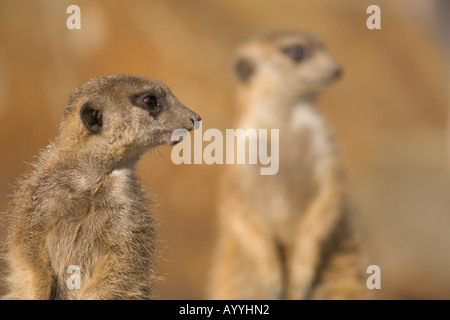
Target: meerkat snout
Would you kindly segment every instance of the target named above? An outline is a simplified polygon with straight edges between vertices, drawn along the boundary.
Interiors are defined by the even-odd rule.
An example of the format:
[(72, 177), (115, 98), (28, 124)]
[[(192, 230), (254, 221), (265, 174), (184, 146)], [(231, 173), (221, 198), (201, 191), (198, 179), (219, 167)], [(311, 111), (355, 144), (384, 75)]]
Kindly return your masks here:
[(201, 117), (197, 114), (193, 113), (194, 114), (191, 114), (190, 118), (192, 122), (194, 125), (195, 127), (195, 122), (199, 122), (201, 121)]

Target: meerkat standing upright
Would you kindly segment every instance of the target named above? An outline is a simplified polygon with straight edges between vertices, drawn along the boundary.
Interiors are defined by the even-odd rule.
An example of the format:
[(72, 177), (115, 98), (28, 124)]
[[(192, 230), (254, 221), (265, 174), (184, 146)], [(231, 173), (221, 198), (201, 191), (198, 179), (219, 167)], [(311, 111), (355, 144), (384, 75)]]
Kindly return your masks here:
[(241, 116), (237, 127), (245, 129), (256, 128), (279, 129), (279, 172), (272, 176), (262, 176), (257, 165), (237, 165), (228, 167), (224, 180), (219, 208), (220, 222), (220, 236), (210, 289), (212, 299), (261, 299), (278, 298), (297, 299), (358, 298), (365, 290), (359, 277), (358, 252), (350, 226), (351, 222), (345, 209), (344, 173), (333, 137), (315, 108), (316, 100), (329, 85), (340, 76), (341, 69), (327, 53), (319, 40), (311, 35), (293, 32), (267, 34), (252, 38), (239, 47), (235, 60), (236, 71), (240, 81), (238, 94)]
[[(191, 130), (200, 117), (182, 105), (166, 86), (156, 81), (141, 77), (125, 75), (112, 75), (88, 81), (71, 95), (61, 123), (59, 136), (40, 156), (37, 162), (32, 166), (33, 171), (22, 179), (9, 212), (10, 219), (9, 250), (7, 259), (11, 270), (7, 279), (10, 291), (5, 299), (151, 299), (152, 285), (157, 276), (154, 261), (155, 243), (154, 239), (155, 229), (151, 211), (135, 174), (135, 163), (143, 153), (156, 146), (173, 144), (171, 137), (173, 131), (179, 128)], [(70, 274), (66, 273), (70, 266), (76, 266), (80, 272), (80, 288), (73, 287), (69, 289), (67, 282)]]

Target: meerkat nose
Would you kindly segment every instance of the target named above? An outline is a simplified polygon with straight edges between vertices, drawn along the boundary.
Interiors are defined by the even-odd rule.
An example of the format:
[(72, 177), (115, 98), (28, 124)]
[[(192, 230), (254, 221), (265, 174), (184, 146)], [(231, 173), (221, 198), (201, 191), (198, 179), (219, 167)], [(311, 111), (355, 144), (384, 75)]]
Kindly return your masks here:
[(201, 117), (197, 114), (193, 112), (192, 112), (190, 116), (190, 120), (191, 120), (194, 127), (194, 129), (199, 129), (200, 125)]
[(193, 123), (197, 121), (198, 122), (202, 120), (200, 116), (199, 115), (194, 113), (195, 114), (191, 114), (190, 118)]
[(339, 78), (341, 77), (343, 72), (341, 67), (340, 66), (336, 66), (334, 71), (333, 75), (335, 78)]

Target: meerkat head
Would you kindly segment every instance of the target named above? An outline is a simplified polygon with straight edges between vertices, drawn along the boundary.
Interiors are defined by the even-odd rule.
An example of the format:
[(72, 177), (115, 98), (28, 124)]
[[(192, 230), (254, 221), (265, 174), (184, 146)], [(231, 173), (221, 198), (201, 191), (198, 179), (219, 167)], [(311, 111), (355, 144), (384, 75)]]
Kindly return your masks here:
[(281, 32), (254, 37), (243, 43), (238, 49), (235, 58), (235, 71), (241, 83), (241, 88), (245, 91), (249, 91), (257, 95), (275, 99), (283, 99), (282, 103), (286, 104), (295, 103), (302, 99), (307, 100), (314, 99), (335, 80), (341, 75), (341, 68), (329, 55), (319, 39), (311, 35), (297, 32)]
[(193, 130), (195, 121), (202, 120), (198, 115), (184, 106), (175, 96), (168, 87), (157, 81), (141, 77), (126, 75), (110, 75), (103, 77), (89, 80), (76, 90), (71, 96), (61, 124), (59, 140), (72, 147), (74, 143), (84, 151), (88, 152), (92, 158), (104, 158), (112, 164), (135, 159), (148, 150), (159, 145), (170, 145), (174, 143), (171, 139), (172, 132), (177, 129)]

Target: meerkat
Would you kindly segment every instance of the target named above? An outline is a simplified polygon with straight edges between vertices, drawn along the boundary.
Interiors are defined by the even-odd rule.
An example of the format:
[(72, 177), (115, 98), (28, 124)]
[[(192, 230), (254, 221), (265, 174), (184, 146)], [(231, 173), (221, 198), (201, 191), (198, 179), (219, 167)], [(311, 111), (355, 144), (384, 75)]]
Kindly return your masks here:
[(237, 127), (245, 129), (254, 128), (279, 129), (279, 172), (273, 176), (261, 175), (257, 165), (229, 165), (224, 176), (218, 209), (219, 213), (219, 242), (214, 263), (209, 295), (213, 299), (327, 299), (362, 298), (365, 290), (358, 262), (358, 247), (352, 229), (352, 221), (346, 209), (345, 174), (333, 136), (315, 107), (317, 99), (341, 74), (341, 68), (330, 56), (318, 38), (309, 34), (294, 32), (280, 32), (253, 37), (242, 44), (237, 50), (235, 58), (235, 70), (239, 80), (238, 91), (238, 104), (241, 115)]
[[(154, 147), (174, 144), (171, 138), (172, 132), (179, 128), (191, 130), (200, 117), (181, 103), (167, 86), (157, 81), (137, 76), (116, 74), (89, 80), (76, 90), (70, 97), (60, 125), (59, 135), (39, 156), (30, 173), (21, 179), (9, 211), (10, 222), (7, 259), (10, 271), (7, 280), (9, 291), (4, 299), (150, 299), (152, 295), (152, 284), (159, 277), (155, 267), (155, 220), (152, 215), (152, 208), (146, 197), (135, 174), (135, 164), (142, 154)], [(74, 265), (80, 272), (79, 288), (69, 287), (66, 282), (73, 271)]]

